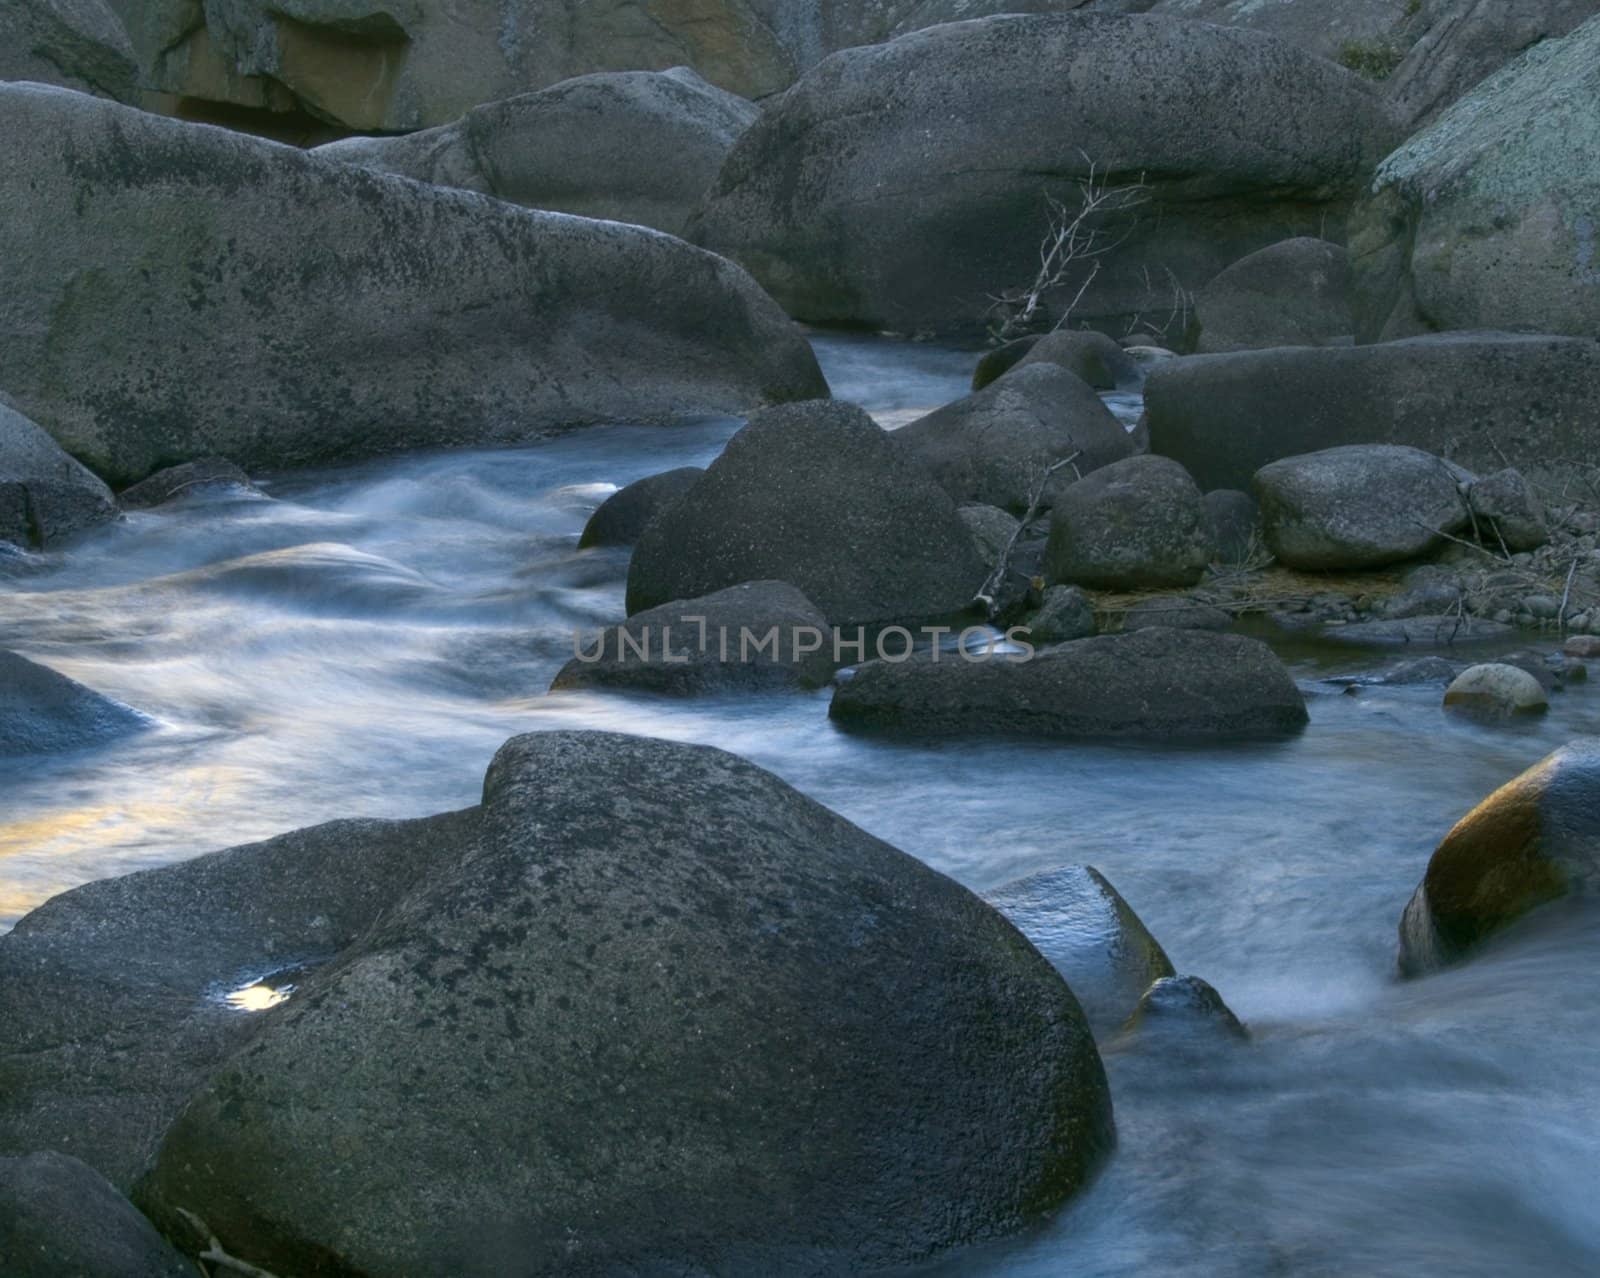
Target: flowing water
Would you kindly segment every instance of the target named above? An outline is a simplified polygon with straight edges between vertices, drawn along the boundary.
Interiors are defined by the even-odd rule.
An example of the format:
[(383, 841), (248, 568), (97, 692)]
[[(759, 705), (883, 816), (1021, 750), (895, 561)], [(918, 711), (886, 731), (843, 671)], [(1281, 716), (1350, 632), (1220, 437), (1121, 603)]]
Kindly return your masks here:
[[(1484, 794), (1572, 736), (1600, 733), (1600, 687), (1559, 694), (1542, 723), (1492, 730), (1443, 715), (1437, 688), (1372, 689), (1347, 697), (1328, 678), (1384, 659), (1290, 655), (1311, 703), (1311, 728), (1292, 742), (1207, 749), (1010, 743), (902, 745), (843, 736), (828, 724), (826, 694), (674, 702), (612, 694), (543, 695), (579, 629), (620, 618), (626, 554), (574, 550), (586, 514), (616, 486), (668, 467), (709, 462), (738, 423), (719, 420), (672, 428), (607, 427), (520, 449), (414, 455), (272, 480), (262, 496), (209, 495), (129, 518), (50, 556), (0, 567), (0, 647), (13, 647), (151, 715), (150, 731), (101, 750), (40, 760), (0, 760), (0, 928), (63, 888), (341, 816), (414, 816), (473, 804), (493, 750), (518, 731), (590, 726), (715, 744), (748, 756), (866, 828), (979, 891), (1060, 863), (1094, 863), (1120, 888), (1182, 970), (1208, 978), (1254, 1032), (1251, 1044), (1194, 1053), (1106, 1044), (1120, 1131), (1120, 1149), (1094, 1187), (1037, 1233), (1004, 1247), (955, 1255), (934, 1271), (942, 1276), (1600, 1274), (1600, 930), (1562, 909), (1463, 968), (1410, 985), (1394, 979), (1395, 923), (1439, 836)], [(893, 424), (964, 393), (972, 356), (932, 347), (828, 336), (817, 344), (834, 389)]]

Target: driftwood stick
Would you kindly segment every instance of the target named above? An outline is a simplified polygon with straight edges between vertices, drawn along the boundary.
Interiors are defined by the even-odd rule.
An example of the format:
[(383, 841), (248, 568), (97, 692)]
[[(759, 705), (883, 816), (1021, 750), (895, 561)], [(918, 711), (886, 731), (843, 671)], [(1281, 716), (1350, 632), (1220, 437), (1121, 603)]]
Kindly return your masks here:
[(1030, 490), (1029, 503), (1023, 517), (1003, 548), (994, 568), (973, 602), (982, 605), (986, 616), (992, 619), (995, 613), (998, 594), (1007, 574), (1016, 545), (1026, 531), (1037, 518), (1051, 479), (1057, 471), (1074, 464), (1082, 454), (1080, 450), (1049, 465), (1038, 477)]
[(196, 1213), (178, 1207), (177, 1212), (207, 1241), (206, 1250), (199, 1255), (198, 1259), (214, 1267), (225, 1268), (248, 1278), (278, 1278), (269, 1271), (229, 1255), (206, 1223)]

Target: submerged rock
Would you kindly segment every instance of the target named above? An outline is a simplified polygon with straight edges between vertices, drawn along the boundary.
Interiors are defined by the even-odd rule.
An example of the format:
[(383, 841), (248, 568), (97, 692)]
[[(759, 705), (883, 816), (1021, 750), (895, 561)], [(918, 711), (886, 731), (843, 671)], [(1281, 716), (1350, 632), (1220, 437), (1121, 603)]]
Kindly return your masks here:
[(996, 291), (1027, 288), (1040, 270), (1040, 242), (1050, 232), (1050, 197), (1065, 201), (1070, 215), (1082, 205), (1084, 179), (1109, 183), (1113, 248), (1046, 303), (1050, 322), (1088, 281), (1072, 310), (1072, 322), (1121, 330), (1138, 317), (1171, 309), (1174, 284), (1194, 290), (1241, 256), (1279, 240), (1341, 225), (1346, 204), (1394, 138), (1383, 108), (1364, 81), (1329, 63), (1255, 32), (1136, 16), (1060, 13), (947, 23), (881, 45), (840, 51), (810, 70), (736, 144), (691, 233), (696, 240), (745, 264), (793, 315), (816, 322), (851, 322), (899, 331), (978, 332), (993, 321)]
[(208, 490), (233, 489), (252, 492), (256, 491), (247, 474), (239, 467), (224, 458), (205, 458), (159, 471), (118, 494), (117, 501), (124, 510), (151, 508), (190, 494)]
[(1321, 346), (1349, 340), (1354, 328), (1350, 265), (1345, 248), (1319, 239), (1304, 237), (1273, 244), (1230, 265), (1202, 289), (1196, 299), (1197, 351), (1207, 353), (1289, 346)]
[(1153, 982), (1140, 999), (1125, 1027), (1127, 1031), (1144, 1036), (1159, 1036), (1206, 1034), (1241, 1040), (1249, 1038), (1248, 1031), (1211, 985), (1196, 976), (1175, 976), (1169, 974)]
[(1352, 571), (1378, 567), (1417, 557), (1444, 544), (1446, 536), (1463, 530), (1469, 519), (1454, 470), (1438, 458), (1414, 448), (1370, 445), (1341, 447), (1274, 462), (1258, 471), (1254, 479), (1267, 547), (1286, 567), (1308, 571)]
[(1486, 798), (1451, 830), (1435, 851), (1401, 921), (1399, 963), (1403, 976), (1418, 976), (1454, 962), (1540, 905), (1577, 893), (1590, 893), (1600, 886), (1600, 739), (1582, 739), (1561, 748)]
[[(329, 162), (240, 134), (168, 120), (60, 89), (0, 85), (0, 130), (15, 140), (0, 179), (0, 203), (29, 209), (29, 217), (0, 220), (0, 258), (8, 264), (8, 340), (0, 346), (0, 385), (66, 449), (114, 484), (131, 484), (163, 466), (222, 453), (252, 471), (424, 446), (515, 441), (601, 420), (656, 421), (826, 393), (808, 342), (740, 269), (655, 231), (532, 211)], [(220, 332), (228, 334), (228, 358), (204, 362)]]
[(999, 655), (984, 663), (953, 657), (868, 662), (835, 689), (829, 717), (846, 728), (917, 736), (998, 735), (1056, 738), (1106, 738), (1200, 739), (1283, 736), (1301, 729), (1308, 720), (1304, 699), (1286, 669), (1266, 645), (1242, 636), (1201, 631), (1146, 629), (1131, 634), (1088, 638), (1041, 650), (1025, 661)]
[(149, 721), (137, 712), (103, 696), (65, 676), (8, 651), (0, 650), (0, 757), (42, 754), (83, 748), (133, 733), (149, 726)]
[(20, 1157), (0, 1157), (0, 1255), (6, 1278), (196, 1278), (197, 1271), (156, 1232), (152, 1225), (95, 1170), (75, 1158), (55, 1152), (39, 1152)]
[[(1067, 369), (1051, 364), (1022, 366), (988, 387), (945, 406), (892, 432), (889, 439), (903, 454), (928, 470), (957, 502), (994, 505), (1019, 514), (1026, 512), (1036, 491), (1043, 493), (1046, 505), (1080, 474), (1088, 474), (1135, 453), (1125, 429), (1086, 382)], [(1073, 457), (1073, 462), (1060, 468), (1046, 484), (1052, 467)]]
[(25, 549), (42, 547), (71, 534), (99, 525), (117, 517), (116, 501), (104, 483), (66, 453), (44, 430), (15, 410), (0, 395), (0, 542), (9, 541)]
[(1113, 590), (1190, 586), (1198, 582), (1212, 558), (1210, 529), (1200, 491), (1183, 467), (1166, 458), (1137, 455), (1099, 470), (1066, 488), (1053, 507), (1045, 564), (1047, 580)]
[(790, 583), (816, 604), (832, 625), (847, 626), (937, 618), (961, 612), (973, 599), (988, 572), (951, 497), (858, 407), (832, 401), (818, 401), (757, 412), (681, 500), (657, 516), (641, 535), (628, 570), (627, 605), (630, 615), (672, 601), (698, 597), (744, 581), (777, 580)]
[(681, 498), (704, 473), (703, 468), (690, 466), (677, 468), (643, 478), (625, 486), (607, 498), (595, 511), (586, 523), (578, 543), (580, 548), (608, 545), (630, 545), (635, 543), (653, 518)]
[[(390, 898), (286, 1003), (265, 1013), (242, 1048), (205, 1066), (205, 1078), (168, 1128), (136, 1197), (160, 1220), (182, 1207), (204, 1218), (231, 1253), (280, 1273), (326, 1268), (368, 1274), (645, 1271), (798, 1274), (863, 1272), (1017, 1229), (1065, 1199), (1091, 1175), (1113, 1141), (1107, 1083), (1082, 1013), (1065, 982), (997, 911), (743, 760), (714, 749), (591, 732), (517, 737), (500, 750), (486, 777), (482, 808), (432, 822), (399, 876), (372, 878), (373, 865), (318, 857), (305, 874)], [(115, 937), (152, 956), (143, 980), (164, 983), (199, 950), (227, 945), (222, 919), (252, 918), (258, 936), (315, 899), (300, 881), (246, 904), (234, 894), (258, 873), (250, 862), (289, 850), (281, 840), (70, 893), (0, 944), (31, 989), (42, 980), (20, 951), (58, 941), (68, 918), (87, 926), (101, 903), (143, 901), (181, 941), (156, 951), (152, 935)], [(221, 897), (219, 914), (196, 915), (195, 889)], [(131, 973), (114, 982), (127, 996), (139, 988)]]
[(1548, 708), (1546, 689), (1540, 678), (1520, 666), (1501, 662), (1474, 665), (1456, 677), (1446, 690), (1443, 703), (1446, 708), (1493, 717), (1507, 717), (1544, 713)]
[(445, 186), (477, 191), (527, 207), (641, 224), (679, 235), (720, 169), (733, 142), (760, 115), (756, 105), (710, 84), (685, 66), (663, 72), (633, 71), (586, 74), (540, 91), (478, 106), (452, 124), (400, 136), (346, 139), (316, 148), (318, 156)]
[(985, 898), (1012, 922), (1068, 981), (1092, 1027), (1099, 1033), (1116, 1027), (1126, 1020), (1152, 982), (1175, 974), (1170, 960), (1132, 908), (1094, 867), (1072, 865), (1036, 874), (996, 889)]
[(578, 641), (579, 652), (560, 669), (550, 691), (611, 687), (683, 695), (728, 689), (815, 688), (828, 683), (836, 666), (834, 637), (824, 616), (801, 592), (779, 580), (740, 584), (701, 598), (674, 602), (634, 614), (622, 626), (606, 629), (595, 639)]
[(1275, 460), (1344, 445), (1392, 444), (1416, 447), (1486, 474), (1510, 463), (1531, 477), (1554, 470), (1566, 475), (1564, 458), (1600, 454), (1600, 422), (1592, 408), (1600, 398), (1600, 342), (1535, 334), (1454, 333), (1359, 347), (1287, 348), (1188, 357), (1151, 368), (1144, 393), (1151, 451), (1180, 461), (1204, 488), (1246, 488), (1255, 472)]

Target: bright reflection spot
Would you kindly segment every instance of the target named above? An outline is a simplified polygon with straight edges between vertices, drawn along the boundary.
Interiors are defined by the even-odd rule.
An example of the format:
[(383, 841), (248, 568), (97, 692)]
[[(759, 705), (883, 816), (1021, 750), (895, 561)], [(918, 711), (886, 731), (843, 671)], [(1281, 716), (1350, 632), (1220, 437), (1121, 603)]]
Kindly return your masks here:
[(226, 994), (226, 1002), (233, 1008), (247, 1012), (261, 1012), (287, 1001), (294, 989), (294, 985), (287, 985), (277, 988), (258, 982)]

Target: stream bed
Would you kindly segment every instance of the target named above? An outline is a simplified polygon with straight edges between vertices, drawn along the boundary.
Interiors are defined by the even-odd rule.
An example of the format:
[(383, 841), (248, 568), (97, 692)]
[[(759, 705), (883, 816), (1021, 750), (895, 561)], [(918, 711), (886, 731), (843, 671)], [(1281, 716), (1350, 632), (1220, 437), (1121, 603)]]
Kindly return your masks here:
[[(1600, 931), (1560, 909), (1461, 968), (1409, 985), (1394, 978), (1395, 926), (1436, 842), (1482, 796), (1570, 738), (1600, 732), (1600, 687), (1560, 693), (1541, 722), (1493, 729), (1444, 715), (1438, 688), (1372, 688), (1350, 697), (1330, 678), (1392, 663), (1394, 655), (1286, 653), (1310, 701), (1311, 727), (1292, 742), (1205, 748), (1003, 742), (902, 745), (843, 735), (827, 722), (827, 694), (685, 700), (543, 692), (582, 632), (621, 619), (626, 551), (575, 551), (586, 515), (615, 487), (666, 468), (710, 462), (739, 423), (712, 420), (676, 428), (606, 427), (523, 448), (416, 454), (264, 481), (264, 495), (212, 494), (131, 516), (43, 559), (0, 561), (0, 647), (12, 647), (152, 716), (150, 731), (86, 754), (0, 762), (0, 931), (53, 894), (84, 881), (166, 863), (340, 816), (417, 816), (474, 804), (494, 750), (516, 732), (582, 726), (706, 742), (743, 754), (878, 835), (978, 891), (1063, 863), (1093, 863), (1119, 888), (1182, 971), (1207, 978), (1254, 1032), (1251, 1044), (1188, 1056), (1107, 1046), (1121, 1146), (1099, 1181), (1038, 1233), (999, 1248), (961, 1253), (924, 1273), (1008, 1278), (1104, 1275), (1600, 1274)], [(965, 393), (971, 353), (832, 335), (816, 342), (833, 389), (893, 425)]]

